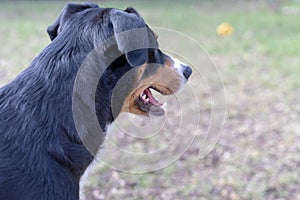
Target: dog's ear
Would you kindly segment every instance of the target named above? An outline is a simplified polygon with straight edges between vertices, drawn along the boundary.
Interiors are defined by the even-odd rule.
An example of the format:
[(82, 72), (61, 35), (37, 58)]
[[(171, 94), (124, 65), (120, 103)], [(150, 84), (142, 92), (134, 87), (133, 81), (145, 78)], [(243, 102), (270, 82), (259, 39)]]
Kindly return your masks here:
[(98, 8), (98, 5), (93, 3), (87, 3), (79, 4), (69, 3), (65, 5), (65, 6), (58, 17), (57, 18), (47, 29), (48, 34), (51, 40), (54, 40), (61, 31), (62, 31), (65, 24), (68, 19), (74, 14), (82, 11), (89, 8)]
[(125, 33), (131, 31), (133, 34), (135, 29), (146, 27), (144, 20), (137, 13), (133, 12), (134, 13), (126, 11), (128, 10), (123, 11), (121, 10), (114, 9), (110, 11), (110, 18), (113, 28), (114, 35), (118, 46), (118, 49), (123, 53), (127, 52), (129, 46), (128, 45), (134, 41), (130, 40), (137, 39), (139, 38), (135, 38), (131, 39), (131, 35), (129, 33), (128, 35)]
[(138, 66), (143, 64), (147, 61), (148, 55), (147, 48), (154, 48), (158, 46), (154, 35), (152, 31), (148, 28), (143, 19), (133, 8), (127, 8), (125, 11), (114, 9), (110, 11), (110, 20), (112, 24), (115, 38), (119, 51), (125, 54), (128, 62), (131, 66)]
[(144, 48), (146, 49), (140, 49), (131, 51), (125, 54), (127, 62), (133, 67), (135, 66), (139, 66), (143, 64), (147, 61), (148, 55), (148, 49)]

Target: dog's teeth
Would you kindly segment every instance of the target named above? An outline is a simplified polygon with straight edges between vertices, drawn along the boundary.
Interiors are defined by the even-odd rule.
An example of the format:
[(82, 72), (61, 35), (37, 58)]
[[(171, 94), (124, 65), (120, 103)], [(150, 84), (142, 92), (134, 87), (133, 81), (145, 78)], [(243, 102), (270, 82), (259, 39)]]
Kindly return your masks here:
[(149, 98), (146, 98), (145, 101), (147, 103), (149, 103)]
[(167, 102), (166, 102), (160, 106), (162, 109), (166, 109), (167, 105)]
[(147, 97), (145, 93), (144, 95), (143, 93), (142, 98), (146, 100), (146, 96)]

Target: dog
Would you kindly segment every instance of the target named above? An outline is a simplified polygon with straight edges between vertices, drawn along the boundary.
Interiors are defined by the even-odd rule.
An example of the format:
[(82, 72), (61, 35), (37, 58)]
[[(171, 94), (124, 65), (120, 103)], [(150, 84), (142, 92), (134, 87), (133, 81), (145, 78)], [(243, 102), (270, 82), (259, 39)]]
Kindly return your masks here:
[[(100, 59), (108, 57), (117, 51), (117, 57), (103, 71), (96, 85), (94, 109), (101, 130), (100, 139), (104, 138), (109, 126), (121, 112), (127, 112), (145, 116), (163, 114), (162, 105), (154, 96), (150, 90), (155, 90), (164, 95), (170, 95), (180, 90), (187, 81), (192, 73), (192, 69), (188, 66), (162, 52), (157, 46), (157, 37), (136, 10), (130, 7), (124, 10), (109, 8), (100, 8), (97, 4), (87, 3), (80, 4), (68, 3), (54, 22), (47, 29), (51, 42), (33, 61), (30, 65), (13, 80), (0, 89), (0, 200), (74, 200), (79, 199), (79, 184), (82, 176), (95, 157), (85, 145), (76, 125), (73, 113), (74, 101), (74, 85), (80, 69), (84, 61), (97, 45), (102, 44), (111, 37), (116, 36), (114, 40), (114, 46), (106, 46), (105, 51), (101, 53)], [(119, 35), (128, 31), (141, 28), (147, 29), (147, 36), (155, 46), (127, 51), (122, 47), (128, 40), (120, 38)], [(126, 80), (126, 89), (118, 95), (113, 94), (120, 80), (130, 71), (130, 76)], [(121, 98), (116, 104), (117, 110), (112, 107), (113, 95)], [(86, 77), (85, 81), (89, 81), (90, 77)]]

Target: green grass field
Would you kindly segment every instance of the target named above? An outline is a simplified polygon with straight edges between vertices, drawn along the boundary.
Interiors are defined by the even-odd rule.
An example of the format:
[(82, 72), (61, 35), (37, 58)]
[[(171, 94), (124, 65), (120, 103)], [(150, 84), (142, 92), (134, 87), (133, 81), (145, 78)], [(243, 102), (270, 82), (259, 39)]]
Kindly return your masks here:
[[(177, 40), (176, 34), (170, 34), (159, 39), (162, 44), (167, 40), (169, 46), (184, 54), (195, 70), (190, 83), (199, 101), (198, 105), (201, 109), (198, 131), (194, 142), (176, 162), (156, 172), (138, 174), (121, 172), (100, 164), (91, 173), (86, 185), (86, 199), (179, 199), (211, 199), (215, 200), (228, 199), (233, 200), (300, 199), (300, 96), (300, 34), (299, 15), (281, 12), (287, 6), (300, 9), (300, 1), (285, 1), (276, 11), (265, 1), (223, 1), (170, 1), (158, 1), (100, 1), (99, 5), (105, 7), (115, 7), (123, 9), (127, 6), (132, 6), (140, 12), (150, 26), (168, 28), (185, 34), (197, 41), (205, 50), (198, 54), (183, 40)], [(11, 2), (0, 2), (0, 85), (4, 85), (26, 67), (45, 46), (50, 43), (46, 30), (62, 9), (64, 2), (26, 1)], [(202, 71), (204, 75), (210, 76), (209, 69), (212, 65), (205, 56), (207, 52), (213, 62), (217, 65), (224, 84), (226, 99), (226, 118), (222, 133), (217, 143), (206, 157), (199, 159), (202, 148), (201, 143), (206, 137), (205, 133), (210, 121), (212, 106), (209, 101), (209, 96), (202, 86), (201, 80), (197, 78)], [(158, 148), (162, 145), (167, 144), (178, 127), (176, 101), (168, 100), (170, 112), (168, 116), (167, 129), (154, 145), (141, 140), (126, 139), (116, 127), (113, 131), (111, 138), (116, 138), (118, 144), (133, 151)], [(184, 120), (185, 126), (180, 129), (182, 134), (190, 139), (194, 132), (194, 115), (190, 114)], [(233, 35), (226, 37), (221, 37), (216, 34), (216, 27), (223, 22), (229, 22), (234, 28)], [(187, 98), (183, 98), (182, 108), (184, 112), (195, 113), (195, 105)], [(217, 95), (222, 93), (222, 85), (215, 84), (212, 73), (212, 77), (205, 77)], [(126, 163), (129, 158), (117, 157), (110, 162), (123, 162), (122, 166), (141, 165), (144, 163)], [(181, 149), (182, 139), (171, 148)], [(129, 121), (124, 127), (129, 128), (133, 120)], [(217, 135), (213, 135), (207, 138), (216, 139)], [(161, 99), (168, 99), (171, 97), (157, 97)]]

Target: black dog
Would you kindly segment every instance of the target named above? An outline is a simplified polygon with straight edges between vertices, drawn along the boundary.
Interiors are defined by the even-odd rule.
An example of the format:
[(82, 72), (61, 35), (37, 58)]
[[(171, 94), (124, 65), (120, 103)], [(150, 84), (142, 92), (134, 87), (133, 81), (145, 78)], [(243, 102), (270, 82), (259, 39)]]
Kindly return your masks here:
[[(34, 60), (29, 67), (8, 84), (0, 89), (0, 200), (74, 200), (79, 199), (79, 183), (82, 175), (94, 157), (82, 142), (75, 125), (72, 112), (73, 87), (79, 69), (89, 54), (97, 45), (111, 37), (126, 31), (139, 28), (146, 28), (149, 33), (148, 37), (156, 43), (156, 35), (151, 31), (137, 12), (131, 7), (123, 11), (115, 9), (101, 8), (94, 4), (86, 3), (81, 5), (73, 4), (67, 4), (58, 18), (47, 30), (52, 41)], [(108, 67), (99, 79), (95, 93), (95, 111), (101, 128), (104, 133), (120, 112), (129, 112), (142, 115), (147, 115), (151, 112), (161, 115), (160, 102), (153, 97), (150, 88), (156, 90), (164, 95), (173, 94), (181, 88), (192, 73), (191, 68), (164, 54), (157, 47), (145, 48), (126, 52), (122, 47), (122, 41), (116, 37), (116, 48), (108, 46), (105, 52), (100, 57), (109, 57), (110, 53), (116, 51), (120, 54)], [(128, 71), (132, 71), (127, 90), (121, 94), (121, 105), (117, 105), (118, 109), (113, 112), (112, 103), (113, 91), (119, 81)], [(149, 68), (150, 63), (159, 63), (158, 67)]]

